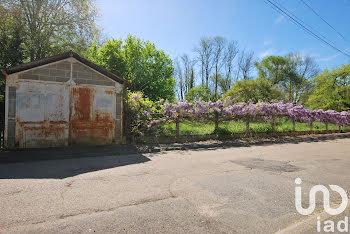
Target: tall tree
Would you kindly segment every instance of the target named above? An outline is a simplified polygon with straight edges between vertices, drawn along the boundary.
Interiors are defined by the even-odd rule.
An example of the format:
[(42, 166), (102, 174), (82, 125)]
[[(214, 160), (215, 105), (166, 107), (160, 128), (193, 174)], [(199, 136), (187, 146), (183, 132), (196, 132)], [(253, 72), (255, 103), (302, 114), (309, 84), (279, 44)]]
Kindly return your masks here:
[(236, 99), (241, 102), (247, 102), (252, 101), (250, 102), (256, 103), (260, 101), (269, 102), (276, 100), (283, 100), (284, 98), (283, 92), (274, 85), (270, 80), (263, 78), (259, 78), (255, 80), (247, 80), (237, 81), (233, 87), (229, 91), (224, 94), (224, 98), (225, 97), (229, 96)]
[(194, 85), (195, 80), (194, 74), (194, 70), (195, 60), (194, 60), (187, 54), (183, 54), (183, 55), (175, 60), (175, 76), (177, 80), (177, 86), (178, 90), (177, 90), (180, 100), (183, 100), (185, 96), (185, 92), (186, 94)]
[(343, 65), (331, 71), (327, 69), (322, 73), (314, 78), (315, 88), (313, 92), (310, 96), (307, 102), (307, 105), (314, 109), (321, 109), (328, 110), (330, 109), (338, 111), (350, 111), (350, 64), (346, 64), (348, 65)]
[(23, 62), (24, 59), (23, 48), (24, 27), (16, 20), (14, 16), (18, 13), (18, 9), (7, 9), (0, 5), (0, 67), (4, 67), (13, 66), (17, 65)]
[(264, 59), (259, 63), (255, 63), (259, 73), (259, 77), (266, 78), (270, 80), (286, 93), (288, 97), (287, 101), (296, 104), (304, 102), (312, 87), (311, 84), (310, 79), (315, 76), (318, 72), (318, 67), (312, 58), (308, 57), (303, 57), (298, 54), (289, 54), (284, 57), (280, 56), (270, 56)]
[(242, 79), (245, 80), (249, 80), (250, 78), (250, 74), (254, 66), (254, 52), (245, 52), (244, 49), (241, 53), (238, 64), (238, 68), (239, 70), (238, 74), (242, 74)]
[(221, 69), (224, 63), (224, 52), (226, 45), (226, 41), (223, 37), (219, 36), (217, 36), (213, 38), (213, 65), (215, 69), (215, 72), (214, 77), (215, 75), (214, 82), (214, 96), (216, 100), (218, 97), (218, 92), (219, 74)]
[(194, 76), (194, 67), (191, 67), (191, 73), (189, 85), (189, 90), (193, 88), (194, 86), (195, 77)]
[(24, 56), (32, 61), (44, 57), (65, 51), (71, 49), (84, 54), (92, 43), (93, 39), (98, 36), (99, 30), (96, 24), (97, 11), (92, 0), (22, 0), (4, 1), (0, 1), (1, 7), (16, 15), (11, 15), (24, 29), (23, 40)]
[[(0, 3), (0, 68), (5, 67), (14, 66), (20, 64), (24, 61), (23, 48), (23, 41), (24, 31), (23, 27), (14, 17), (17, 13), (17, 9), (5, 9)], [(0, 101), (2, 101), (4, 97), (5, 89), (5, 80), (0, 70)]]
[(319, 66), (312, 57), (308, 56), (303, 56), (298, 53), (291, 53), (286, 56), (293, 62), (295, 71), (297, 77), (297, 81), (293, 91), (291, 92), (292, 97), (290, 101), (293, 103), (304, 103), (307, 101), (308, 97), (311, 93), (313, 86), (311, 80), (320, 73)]
[(225, 48), (224, 62), (225, 72), (225, 76), (224, 81), (220, 82), (224, 84), (224, 87), (222, 84), (221, 87), (222, 91), (224, 92), (228, 91), (231, 87), (232, 82), (233, 64), (234, 60), (239, 52), (237, 43), (236, 41), (233, 41), (229, 42), (226, 49)]
[(193, 87), (194, 83), (194, 78), (193, 67), (195, 63), (195, 61), (190, 58), (188, 54), (183, 54), (181, 57), (182, 64), (183, 70), (184, 79), (185, 87), (185, 92), (187, 92)]
[(223, 74), (219, 74), (218, 77), (218, 84), (221, 95), (222, 94), (226, 93), (227, 91), (231, 89), (232, 84), (231, 79), (229, 79), (225, 76)]
[(175, 67), (174, 72), (176, 79), (176, 83), (178, 95), (178, 97), (180, 100), (184, 100), (185, 95), (185, 91), (183, 75), (182, 66), (178, 59), (176, 59), (175, 62)]
[(239, 80), (240, 76), (240, 73), (241, 69), (240, 69), (242, 65), (244, 57), (244, 50), (242, 50), (239, 55), (237, 61), (237, 68), (236, 75), (234, 83), (235, 83)]
[(200, 40), (199, 44), (195, 49), (196, 54), (197, 52), (198, 58), (201, 62), (202, 78), (202, 83), (206, 82), (204, 83), (207, 87), (209, 84), (209, 80), (211, 72), (213, 65), (212, 66), (213, 54), (213, 38), (203, 37)]
[(119, 76), (123, 76), (126, 72), (127, 66), (125, 57), (123, 40), (121, 40), (110, 38), (112, 39), (107, 40), (101, 45), (95, 40), (89, 50), (88, 54), (88, 58), (92, 61), (104, 67), (111, 72)]
[(293, 78), (294, 73), (293, 75), (294, 69), (294, 65), (293, 65), (291, 60), (285, 57), (279, 56), (269, 56), (261, 61), (260, 63), (258, 62), (255, 63), (256, 66), (258, 71), (259, 77), (264, 78), (271, 80), (274, 84), (278, 84), (279, 82), (283, 81), (288, 78), (289, 79)]
[(130, 81), (131, 85), (129, 88), (133, 91), (142, 91), (146, 97), (153, 101), (161, 99), (167, 99), (172, 100), (174, 97), (174, 90), (175, 80), (173, 77), (174, 68), (171, 60), (167, 54), (165, 54), (163, 50), (158, 50), (154, 44), (148, 41), (142, 40), (133, 36), (129, 35), (124, 41), (115, 39), (107, 40), (101, 45), (99, 46), (95, 43), (90, 50), (88, 58), (98, 64), (129, 81)]

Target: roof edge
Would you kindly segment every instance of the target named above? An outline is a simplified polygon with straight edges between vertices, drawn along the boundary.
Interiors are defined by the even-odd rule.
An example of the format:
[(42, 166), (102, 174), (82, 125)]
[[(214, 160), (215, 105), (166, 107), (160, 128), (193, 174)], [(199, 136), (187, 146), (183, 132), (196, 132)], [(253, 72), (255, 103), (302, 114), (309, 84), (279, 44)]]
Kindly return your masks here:
[(120, 77), (116, 75), (104, 68), (84, 58), (78, 54), (72, 51), (69, 51), (64, 53), (40, 59), (30, 62), (7, 68), (2, 70), (6, 72), (8, 75), (20, 72), (41, 66), (69, 58), (74, 58), (80, 62), (88, 66), (94, 70), (101, 73), (106, 76), (117, 82), (122, 84), (125, 86), (129, 86), (130, 84), (129, 82)]

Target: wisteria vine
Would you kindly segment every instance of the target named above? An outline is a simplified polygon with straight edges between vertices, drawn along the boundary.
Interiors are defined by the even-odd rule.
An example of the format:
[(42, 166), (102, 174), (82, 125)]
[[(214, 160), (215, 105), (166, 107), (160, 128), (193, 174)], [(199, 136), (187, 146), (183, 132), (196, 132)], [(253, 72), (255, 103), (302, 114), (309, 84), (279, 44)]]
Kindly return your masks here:
[[(243, 120), (249, 123), (251, 121), (269, 121), (273, 123), (277, 118), (288, 117), (293, 123), (297, 122), (308, 123), (312, 127), (312, 122), (320, 122), (325, 123), (328, 129), (328, 124), (335, 124), (339, 126), (350, 126), (350, 113), (345, 111), (339, 112), (332, 110), (325, 111), (323, 110), (310, 110), (305, 108), (301, 105), (296, 106), (290, 103), (285, 103), (281, 102), (275, 103), (266, 103), (260, 102), (255, 104), (251, 103), (233, 103), (236, 102), (229, 97), (222, 101), (210, 102), (198, 101), (192, 103), (185, 101), (173, 103), (162, 101), (156, 104), (159, 108), (147, 108), (142, 111), (143, 123), (146, 129), (150, 129), (163, 124), (174, 122), (182, 122), (186, 120), (199, 121), (203, 122), (212, 121), (216, 122), (232, 120)], [(131, 98), (136, 102), (140, 102), (140, 97), (135, 95)]]

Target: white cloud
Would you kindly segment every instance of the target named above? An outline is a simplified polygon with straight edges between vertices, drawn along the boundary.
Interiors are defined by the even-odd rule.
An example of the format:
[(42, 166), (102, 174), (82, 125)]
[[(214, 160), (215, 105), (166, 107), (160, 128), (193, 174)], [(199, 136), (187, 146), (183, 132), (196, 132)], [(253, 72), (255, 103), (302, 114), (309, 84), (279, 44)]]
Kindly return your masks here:
[(272, 42), (270, 40), (266, 39), (265, 39), (263, 43), (264, 47), (265, 46), (272, 44)]
[(280, 15), (275, 19), (274, 23), (275, 21), (275, 24), (279, 24), (280, 23), (284, 20), (285, 16), (284, 15)]
[(320, 56), (320, 55), (318, 51), (312, 48), (306, 48), (302, 49), (299, 53), (303, 56), (309, 56), (315, 58), (321, 57)]
[(340, 55), (340, 53), (336, 53), (336, 54), (329, 56), (317, 59), (317, 61), (330, 61), (334, 59)]
[(275, 54), (275, 50), (273, 49), (270, 49), (266, 50), (262, 52), (259, 54), (259, 58), (262, 59), (268, 56)]
[[(341, 55), (343, 54), (340, 52), (338, 52), (334, 54), (329, 56), (317, 59), (317, 61), (325, 62), (330, 61), (336, 58)], [(350, 47), (348, 47), (343, 50), (345, 53), (349, 53), (350, 51)]]

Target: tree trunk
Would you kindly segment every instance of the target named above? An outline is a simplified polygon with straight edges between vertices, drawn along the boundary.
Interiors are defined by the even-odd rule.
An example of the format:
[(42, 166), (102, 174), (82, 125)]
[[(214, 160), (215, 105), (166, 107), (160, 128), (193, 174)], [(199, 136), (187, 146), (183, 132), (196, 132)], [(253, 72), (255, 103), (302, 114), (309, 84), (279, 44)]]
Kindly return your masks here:
[(209, 69), (207, 64), (206, 69), (206, 84), (208, 87), (209, 75), (208, 73), (210, 72), (208, 71)]
[(202, 85), (203, 87), (205, 82), (204, 81), (204, 65), (202, 60), (201, 69), (201, 73)]
[(181, 101), (183, 101), (183, 88), (181, 83), (180, 89)]
[(310, 131), (313, 131), (313, 122), (311, 122), (310, 125)]
[(292, 103), (293, 103), (292, 94), (292, 84), (290, 80), (289, 91), (289, 102)]
[(247, 134), (250, 130), (250, 122), (248, 119), (246, 122), (246, 132)]
[(180, 134), (180, 125), (179, 118), (177, 118), (176, 121), (176, 138), (179, 138)]
[(218, 127), (219, 123), (218, 114), (219, 113), (215, 112), (215, 118), (214, 123), (215, 121), (215, 126), (214, 133), (217, 134), (218, 132)]
[(326, 131), (330, 130), (329, 129), (328, 126), (328, 122), (325, 123)]
[(217, 95), (218, 83), (218, 66), (216, 63), (216, 69), (215, 73), (216, 71), (215, 78), (215, 99), (217, 99)]
[(194, 86), (194, 72), (192, 67), (191, 72), (191, 76), (190, 80), (189, 89), (192, 89)]
[(272, 131), (275, 132), (275, 118), (273, 118), (271, 123), (272, 125)]
[(292, 120), (293, 128), (294, 133), (296, 130), (296, 125), (295, 120)]

